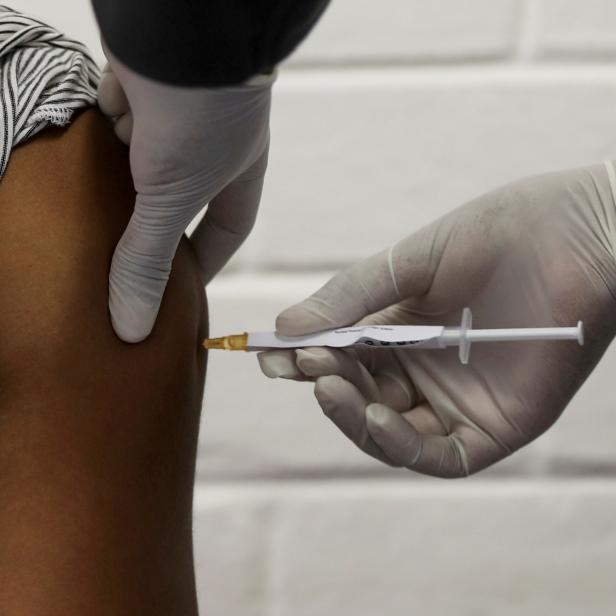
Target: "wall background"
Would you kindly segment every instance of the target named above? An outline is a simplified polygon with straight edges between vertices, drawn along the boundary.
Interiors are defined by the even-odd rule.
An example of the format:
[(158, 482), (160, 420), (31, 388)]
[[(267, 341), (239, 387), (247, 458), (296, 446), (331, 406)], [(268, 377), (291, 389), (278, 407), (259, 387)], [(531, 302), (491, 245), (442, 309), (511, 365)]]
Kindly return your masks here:
[[(346, 616), (456, 613), (465, 616), (556, 613), (562, 615), (611, 613), (616, 599), (613, 575), (616, 565), (616, 394), (613, 387), (616, 353), (612, 348), (554, 429), (518, 454), (484, 474), (464, 482), (438, 482), (380, 466), (353, 448), (319, 411), (308, 386), (269, 381), (259, 375), (254, 357), (211, 354), (202, 429), (196, 502), (198, 581), (204, 615), (240, 614), (250, 616)], [(386, 246), (465, 200), (524, 175), (616, 158), (616, 3), (608, 0), (335, 0), (312, 36), (283, 69), (275, 90), (271, 160), (260, 220), (245, 248), (209, 290), (213, 335), (272, 326), (277, 311), (316, 289), (336, 268)], [(90, 45), (102, 57), (88, 0), (12, 0), (12, 6), (42, 17)]]

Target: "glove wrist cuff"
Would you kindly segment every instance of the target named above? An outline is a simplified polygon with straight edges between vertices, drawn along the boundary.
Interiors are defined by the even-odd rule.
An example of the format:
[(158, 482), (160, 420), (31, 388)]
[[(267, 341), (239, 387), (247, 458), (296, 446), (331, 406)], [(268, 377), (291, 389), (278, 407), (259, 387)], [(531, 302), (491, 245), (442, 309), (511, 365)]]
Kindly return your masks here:
[(263, 74), (265, 73), (258, 74), (253, 76), (241, 84), (250, 87), (258, 87), (267, 86), (273, 84), (277, 77), (278, 72), (277, 69), (273, 69), (271, 73)]

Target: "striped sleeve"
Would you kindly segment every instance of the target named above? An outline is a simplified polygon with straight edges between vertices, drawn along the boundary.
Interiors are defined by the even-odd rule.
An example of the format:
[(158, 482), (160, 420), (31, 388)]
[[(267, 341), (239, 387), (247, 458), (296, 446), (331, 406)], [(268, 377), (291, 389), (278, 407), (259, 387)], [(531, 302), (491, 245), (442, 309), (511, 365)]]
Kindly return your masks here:
[(279, 62), (289, 55), (308, 34), (329, 4), (329, 0), (92, 0), (103, 38), (111, 51), (128, 66), (142, 75), (170, 84), (190, 86), (221, 86), (241, 83), (258, 74), (271, 73)]
[(55, 29), (36, 19), (25, 15), (6, 6), (0, 6), (0, 180), (6, 169), (12, 148), (25, 141), (50, 124), (63, 125), (68, 122), (76, 109), (96, 105), (96, 91), (100, 75), (100, 69), (85, 46), (64, 36)]

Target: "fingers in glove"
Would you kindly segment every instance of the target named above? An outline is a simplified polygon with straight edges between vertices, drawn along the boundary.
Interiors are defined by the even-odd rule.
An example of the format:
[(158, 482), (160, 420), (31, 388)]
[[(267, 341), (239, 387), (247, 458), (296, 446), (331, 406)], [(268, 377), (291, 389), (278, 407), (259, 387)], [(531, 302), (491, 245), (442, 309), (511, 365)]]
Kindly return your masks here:
[(299, 350), (279, 350), (263, 352), (258, 355), (260, 366), (264, 374), (271, 378), (282, 378), (300, 381), (312, 381), (322, 376), (337, 375), (354, 384), (368, 401), (373, 402), (379, 401), (399, 412), (404, 412), (414, 407), (419, 402), (420, 398), (415, 388), (406, 375), (395, 372), (395, 364), (391, 369), (371, 375), (362, 362), (357, 360), (354, 352), (346, 350), (313, 347)]
[(315, 396), (325, 415), (331, 419), (342, 432), (364, 452), (380, 461), (393, 466), (400, 465), (387, 456), (370, 435), (367, 428), (365, 411), (367, 402), (357, 388), (352, 384), (338, 376), (324, 376), (317, 379), (315, 386)]
[(373, 402), (380, 401), (380, 395), (379, 390), (373, 378), (363, 365), (344, 350), (321, 347), (311, 347), (304, 349), (297, 349), (296, 354), (296, 363), (303, 374), (314, 379), (324, 376), (337, 375), (353, 384), (367, 400)]
[(125, 114), (129, 112), (130, 108), (128, 100), (120, 82), (107, 63), (104, 70), (98, 88), (98, 103), (101, 110), (106, 116), (114, 118)]
[(208, 284), (211, 280), (224, 266), (245, 240), (254, 226), (261, 198), (267, 161), (267, 150), (248, 172), (239, 177), (211, 201), (203, 218), (191, 236), (191, 241), (195, 249), (201, 268), (203, 284)]
[(257, 356), (262, 372), (270, 378), (281, 378), (303, 382), (310, 381), (314, 382), (319, 376), (338, 375), (355, 384), (369, 400), (380, 400), (379, 393), (371, 376), (353, 357), (339, 350), (316, 347), (304, 349), (280, 349), (260, 352)]
[(133, 127), (133, 116), (132, 112), (128, 112), (115, 120), (114, 125), (114, 130), (118, 138), (126, 145), (130, 145), (132, 137)]
[(295, 349), (283, 349), (281, 350), (266, 351), (258, 353), (257, 358), (262, 371), (268, 378), (280, 378), (299, 381), (308, 381), (313, 380), (306, 376), (298, 367), (296, 363)]
[(380, 393), (380, 402), (400, 413), (407, 411), (416, 406), (419, 400), (419, 394), (407, 375), (391, 367), (390, 369), (382, 370), (373, 376)]
[(282, 312), (276, 320), (277, 331), (284, 335), (300, 335), (357, 323), (363, 318), (403, 299), (414, 296), (421, 296), (428, 292), (439, 260), (439, 247), (433, 245), (435, 234), (432, 227), (428, 227), (389, 249), (356, 264), (338, 273), (312, 296)]
[(449, 433), (441, 421), (432, 409), (429, 404), (419, 404), (410, 410), (400, 414), (408, 421), (414, 429), (421, 434), (434, 434), (446, 437)]
[(170, 210), (167, 216), (161, 215), (161, 211), (167, 213), (166, 205), (147, 204), (141, 195), (138, 195), (135, 208), (128, 225), (114, 252), (109, 279), (109, 308), (113, 327), (119, 338), (126, 342), (133, 343), (142, 341), (150, 334), (155, 322), (170, 273), (172, 261), (185, 228), (188, 223), (185, 218), (175, 215)]
[(445, 478), (463, 477), (469, 474), (467, 458), (464, 445), (457, 435), (451, 434), (446, 436), (433, 434), (421, 434), (402, 416), (389, 407), (376, 403), (368, 406), (366, 410), (367, 428), (372, 439), (389, 458), (397, 464), (424, 474)]
[[(337, 375), (354, 384), (366, 399), (370, 402), (381, 402), (400, 412), (407, 411), (415, 406), (419, 400), (417, 392), (407, 375), (402, 372), (397, 363), (393, 362), (389, 368), (380, 370), (374, 376), (363, 362), (357, 359), (357, 354), (352, 350), (347, 350), (317, 347), (296, 350), (297, 365), (304, 374), (315, 379), (321, 376)], [(381, 350), (375, 353), (387, 353)]]

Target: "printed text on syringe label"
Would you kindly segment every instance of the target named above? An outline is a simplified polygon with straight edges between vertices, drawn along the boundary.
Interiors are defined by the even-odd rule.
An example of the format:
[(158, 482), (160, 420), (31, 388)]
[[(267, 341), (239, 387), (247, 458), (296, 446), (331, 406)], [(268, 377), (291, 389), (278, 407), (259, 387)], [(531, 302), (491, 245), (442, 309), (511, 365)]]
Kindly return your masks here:
[(432, 338), (416, 340), (390, 341), (376, 340), (372, 338), (362, 337), (353, 344), (381, 348), (385, 347), (390, 348), (411, 347), (428, 348), (434, 348), (442, 346), (437, 338)]

